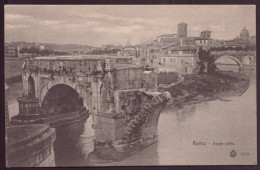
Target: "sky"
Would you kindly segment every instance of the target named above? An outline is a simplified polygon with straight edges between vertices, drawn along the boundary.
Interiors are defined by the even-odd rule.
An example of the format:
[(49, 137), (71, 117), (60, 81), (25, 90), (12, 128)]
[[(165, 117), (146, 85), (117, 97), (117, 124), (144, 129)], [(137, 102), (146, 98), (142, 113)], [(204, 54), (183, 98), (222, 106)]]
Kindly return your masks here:
[(65, 44), (80, 44), (94, 46), (99, 46), (106, 44), (125, 45), (128, 39), (133, 44), (135, 44), (154, 39), (158, 36), (164, 34), (172, 34), (177, 33), (177, 23), (184, 22), (188, 24), (188, 36), (199, 36), (201, 31), (207, 29), (212, 31), (211, 38), (218, 39), (232, 39), (239, 35), (244, 26), (248, 29), (250, 36), (256, 34), (256, 26), (255, 5), (5, 5), (5, 42), (18, 41), (35, 42)]

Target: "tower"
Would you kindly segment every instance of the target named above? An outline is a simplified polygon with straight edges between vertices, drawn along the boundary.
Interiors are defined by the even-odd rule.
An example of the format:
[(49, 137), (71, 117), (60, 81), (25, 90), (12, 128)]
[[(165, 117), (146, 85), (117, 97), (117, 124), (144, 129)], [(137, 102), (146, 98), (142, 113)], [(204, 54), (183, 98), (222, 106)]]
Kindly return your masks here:
[(178, 37), (187, 37), (187, 24), (185, 23), (179, 23), (177, 27), (177, 31)]

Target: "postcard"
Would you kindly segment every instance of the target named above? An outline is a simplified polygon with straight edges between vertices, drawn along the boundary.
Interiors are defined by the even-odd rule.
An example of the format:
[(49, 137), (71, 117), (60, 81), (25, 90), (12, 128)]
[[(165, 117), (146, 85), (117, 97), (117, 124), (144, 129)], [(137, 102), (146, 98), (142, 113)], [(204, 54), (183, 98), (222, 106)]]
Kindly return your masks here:
[(177, 165), (257, 165), (256, 51), (256, 5), (5, 5), (4, 17), (5, 43), (4, 47), (5, 85), (5, 119), (6, 167), (54, 167), (103, 166), (154, 166)]

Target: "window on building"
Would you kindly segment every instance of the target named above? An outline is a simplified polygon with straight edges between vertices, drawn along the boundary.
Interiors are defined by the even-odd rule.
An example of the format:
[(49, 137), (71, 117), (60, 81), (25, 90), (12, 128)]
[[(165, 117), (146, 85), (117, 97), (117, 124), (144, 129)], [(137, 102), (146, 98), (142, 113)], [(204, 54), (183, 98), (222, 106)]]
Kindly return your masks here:
[(191, 54), (191, 51), (183, 51), (183, 54)]
[(163, 57), (163, 62), (166, 63), (166, 59), (164, 58)]
[(185, 71), (187, 74), (188, 70), (188, 67), (185, 67)]

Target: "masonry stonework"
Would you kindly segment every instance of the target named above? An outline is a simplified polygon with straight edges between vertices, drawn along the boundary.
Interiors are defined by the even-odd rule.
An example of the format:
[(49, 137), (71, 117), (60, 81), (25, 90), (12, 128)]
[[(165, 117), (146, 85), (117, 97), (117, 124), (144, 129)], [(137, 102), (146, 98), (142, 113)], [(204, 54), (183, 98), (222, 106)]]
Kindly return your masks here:
[[(144, 67), (133, 64), (131, 57), (95, 56), (83, 56), (78, 58), (58, 57), (46, 58), (48, 57), (40, 57), (26, 60), (22, 67), (23, 89), (23, 97), (28, 98), (28, 96), (35, 97), (39, 102), (39, 120), (45, 122), (56, 127), (55, 123), (64, 122), (66, 116), (70, 116), (66, 119), (73, 119), (75, 113), (78, 120), (82, 117), (85, 108), (87, 112), (92, 114), (95, 139), (95, 147), (98, 143), (107, 142), (114, 143), (121, 140), (143, 140), (142, 144), (147, 145), (157, 141), (157, 126), (160, 113), (163, 105), (167, 102), (170, 97), (168, 93), (162, 94), (157, 92), (157, 74), (152, 71), (145, 70)], [(19, 114), (17, 120), (19, 123)]]

